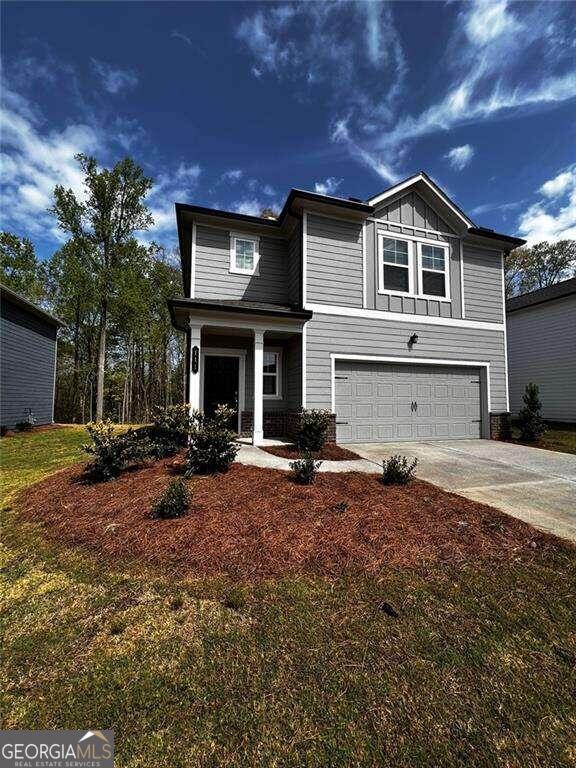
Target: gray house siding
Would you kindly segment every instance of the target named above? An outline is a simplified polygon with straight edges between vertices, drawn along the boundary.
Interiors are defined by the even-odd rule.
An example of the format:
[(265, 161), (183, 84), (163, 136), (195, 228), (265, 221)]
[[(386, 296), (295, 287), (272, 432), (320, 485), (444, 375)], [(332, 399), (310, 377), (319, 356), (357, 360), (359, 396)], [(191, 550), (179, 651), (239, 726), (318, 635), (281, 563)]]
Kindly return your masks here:
[(464, 272), (463, 270), (465, 316), (467, 319), (488, 322), (502, 323), (504, 300), (502, 288), (502, 258), (499, 252), (493, 251), (464, 244), (463, 254)]
[(295, 224), (288, 241), (287, 258), (287, 284), (288, 300), (291, 305), (296, 306), (301, 306), (302, 300), (302, 288), (301, 284), (302, 264), (302, 224), (300, 219)]
[(455, 231), (441, 218), (433, 208), (429, 205), (415, 192), (410, 192), (406, 194), (401, 194), (396, 198), (382, 202), (380, 205), (376, 206), (375, 217), (396, 224), (400, 224), (425, 230), (432, 230), (451, 234)]
[(31, 314), (24, 309), (13, 304), (3, 296), (0, 315), (0, 355), (1, 359), (0, 372), (0, 425), (13, 428), (15, 424), (28, 419), (28, 409), (31, 409), (38, 425), (53, 422), (55, 365), (56, 351), (56, 326)]
[(308, 303), (324, 303), (355, 307), (362, 307), (363, 297), (363, 264), (362, 241), (362, 223), (340, 219), (336, 219), (308, 214), (307, 218), (306, 289), (306, 298)]
[(533, 382), (539, 385), (544, 417), (550, 420), (576, 422), (576, 295), (525, 308), (509, 313), (507, 317), (507, 331), (509, 370), (510, 402), (511, 412), (516, 415), (522, 406), (522, 396), (528, 383)]
[[(331, 353), (377, 356), (395, 356), (413, 359), (424, 358), (442, 360), (490, 362), (491, 411), (505, 411), (507, 407), (504, 332), (498, 331), (403, 322), (360, 317), (315, 314), (307, 324), (306, 379), (306, 407), (311, 408), (331, 409)], [(418, 343), (409, 351), (407, 343), (411, 333), (418, 333)]]
[(243, 275), (230, 272), (230, 230), (197, 225), (196, 233), (195, 297), (203, 299), (227, 299), (257, 301), (284, 304), (289, 302), (287, 271), (288, 249), (286, 239), (260, 235), (259, 245), (260, 257), (258, 275)]

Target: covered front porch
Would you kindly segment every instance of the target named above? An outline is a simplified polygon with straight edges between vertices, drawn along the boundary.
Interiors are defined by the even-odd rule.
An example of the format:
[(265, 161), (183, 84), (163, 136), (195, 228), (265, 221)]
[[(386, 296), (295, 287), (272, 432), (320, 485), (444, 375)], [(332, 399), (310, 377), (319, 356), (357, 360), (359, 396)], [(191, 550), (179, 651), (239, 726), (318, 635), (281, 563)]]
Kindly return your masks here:
[(232, 407), (236, 413), (231, 427), (241, 436), (250, 438), (253, 445), (261, 445), (266, 437), (291, 437), (297, 428), (299, 410), (302, 406), (303, 335), (305, 324), (312, 313), (283, 306), (241, 301), (211, 301), (187, 299), (174, 299), (169, 303), (174, 325), (186, 334), (186, 400), (192, 409), (212, 413), (220, 403)]

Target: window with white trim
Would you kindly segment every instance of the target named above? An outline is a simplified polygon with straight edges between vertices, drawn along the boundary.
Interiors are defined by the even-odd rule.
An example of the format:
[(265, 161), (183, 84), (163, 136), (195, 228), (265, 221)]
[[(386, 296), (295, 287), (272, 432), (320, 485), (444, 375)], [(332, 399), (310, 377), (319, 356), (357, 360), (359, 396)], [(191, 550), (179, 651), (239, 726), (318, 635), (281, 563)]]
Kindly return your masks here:
[(410, 294), (412, 290), (411, 257), (411, 245), (409, 241), (390, 237), (380, 236), (379, 241), (380, 255), (379, 284), (380, 292), (399, 294)]
[(420, 254), (420, 294), (426, 297), (437, 298), (449, 298), (448, 249), (442, 246), (435, 246), (421, 243), (419, 244)]
[(263, 358), (263, 397), (271, 399), (280, 399), (282, 395), (281, 378), (281, 350), (264, 349)]
[(259, 250), (259, 238), (254, 236), (235, 234), (231, 234), (231, 245), (230, 268), (230, 273), (244, 274), (249, 275), (258, 274)]

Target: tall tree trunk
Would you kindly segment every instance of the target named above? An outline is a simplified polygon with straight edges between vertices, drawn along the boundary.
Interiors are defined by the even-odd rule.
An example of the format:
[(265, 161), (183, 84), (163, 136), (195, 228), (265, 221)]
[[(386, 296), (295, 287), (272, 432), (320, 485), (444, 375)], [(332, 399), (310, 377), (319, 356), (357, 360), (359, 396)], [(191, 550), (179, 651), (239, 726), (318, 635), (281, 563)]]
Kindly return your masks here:
[(73, 339), (74, 351), (73, 373), (72, 384), (72, 421), (76, 422), (80, 415), (79, 411), (80, 391), (80, 351), (79, 346), (80, 324), (80, 315), (79, 302), (77, 299), (75, 310), (75, 323)]
[(97, 374), (96, 411), (96, 419), (101, 421), (103, 417), (104, 397), (104, 383), (106, 356), (106, 340), (107, 324), (108, 302), (105, 297), (101, 302), (100, 322), (99, 331), (98, 351)]

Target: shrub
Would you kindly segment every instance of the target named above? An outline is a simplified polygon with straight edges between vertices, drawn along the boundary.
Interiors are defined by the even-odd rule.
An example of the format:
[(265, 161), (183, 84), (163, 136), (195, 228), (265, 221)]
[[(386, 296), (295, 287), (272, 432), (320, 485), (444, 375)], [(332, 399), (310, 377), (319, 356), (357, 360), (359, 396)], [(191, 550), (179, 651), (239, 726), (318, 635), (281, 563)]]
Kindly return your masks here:
[(406, 456), (395, 455), (383, 461), (383, 469), (382, 482), (386, 485), (405, 485), (414, 479), (414, 472), (418, 462), (415, 458), (411, 463)]
[(541, 415), (542, 405), (539, 396), (539, 387), (533, 383), (529, 383), (526, 387), (523, 397), (524, 407), (519, 411), (518, 420), (522, 440), (528, 442), (537, 442), (541, 436), (546, 432), (546, 426)]
[(153, 423), (139, 428), (134, 431), (134, 438), (141, 444), (140, 449), (142, 453), (153, 458), (163, 458), (174, 454), (187, 443), (193, 419), (190, 415), (188, 406), (184, 404), (179, 404), (171, 406), (163, 407), (157, 406), (152, 409)]
[(234, 414), (234, 410), (220, 404), (211, 418), (200, 412), (194, 413), (194, 420), (190, 433), (190, 443), (187, 455), (187, 475), (196, 474), (208, 474), (227, 471), (236, 457), (239, 447), (235, 442), (235, 433), (229, 429), (229, 421)]
[(296, 439), (297, 446), (301, 451), (312, 452), (321, 451), (326, 442), (327, 433), (331, 419), (331, 411), (313, 410), (301, 410), (301, 416), (300, 427)]
[(82, 445), (83, 450), (94, 458), (86, 467), (86, 473), (93, 481), (104, 481), (118, 476), (122, 470), (131, 463), (145, 457), (146, 453), (143, 446), (139, 440), (135, 439), (134, 431), (130, 429), (126, 432), (119, 434), (115, 434), (115, 425), (109, 420), (88, 424), (86, 428), (92, 443)]
[(16, 422), (15, 427), (16, 431), (31, 431), (33, 428), (33, 423), (27, 420), (22, 420), (24, 421)]
[(188, 509), (190, 498), (189, 492), (183, 480), (178, 479), (170, 482), (166, 489), (151, 507), (151, 517), (158, 519), (175, 519), (183, 516)]
[(302, 485), (310, 485), (314, 483), (318, 471), (322, 463), (321, 461), (316, 461), (310, 453), (306, 452), (301, 458), (289, 463), (293, 473), (295, 482)]

